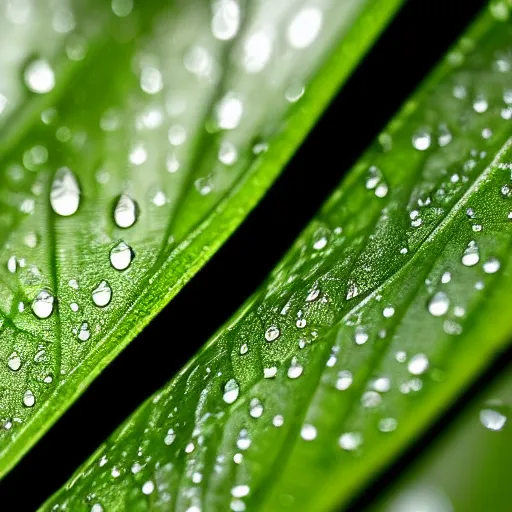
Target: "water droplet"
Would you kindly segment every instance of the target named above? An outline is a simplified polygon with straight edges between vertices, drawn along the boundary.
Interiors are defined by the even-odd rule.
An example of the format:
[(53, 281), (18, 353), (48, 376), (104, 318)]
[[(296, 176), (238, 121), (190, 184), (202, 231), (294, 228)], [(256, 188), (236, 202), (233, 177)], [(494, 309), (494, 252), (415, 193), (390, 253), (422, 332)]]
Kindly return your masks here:
[(238, 382), (234, 379), (230, 379), (225, 385), (224, 387), (223, 400), (228, 404), (234, 403), (237, 399), (239, 395), (240, 390)]
[(136, 222), (138, 214), (138, 209), (137, 205), (133, 199), (126, 194), (122, 194), (118, 199), (114, 209), (114, 220), (117, 226), (121, 228), (129, 228)]
[(411, 374), (416, 375), (420, 375), (426, 372), (429, 367), (429, 360), (425, 354), (420, 353), (411, 357), (408, 364), (408, 370)]
[(276, 340), (280, 335), (280, 331), (278, 327), (274, 325), (272, 325), (266, 330), (265, 334), (265, 338), (267, 342), (272, 342)]
[(368, 408), (372, 408), (376, 407), (381, 404), (382, 398), (381, 396), (378, 392), (374, 391), (368, 391), (364, 393), (363, 394), (361, 398), (361, 403), (363, 407)]
[(249, 412), (251, 417), (256, 418), (260, 418), (263, 413), (263, 405), (259, 399), (255, 398), (252, 398), (250, 402), (250, 410)]
[(133, 0), (112, 0), (111, 7), (112, 5), (112, 10), (115, 15), (119, 17), (126, 17), (132, 12), (133, 8)]
[(352, 451), (357, 449), (362, 443), (362, 437), (360, 433), (350, 432), (341, 435), (339, 439), (339, 444), (341, 448), (348, 451)]
[(357, 345), (361, 345), (365, 344), (368, 340), (369, 336), (364, 327), (360, 326), (357, 326), (355, 330), (354, 340)]
[(91, 508), (90, 512), (104, 512), (104, 509), (102, 505), (98, 503), (95, 503)]
[(131, 248), (123, 241), (121, 241), (111, 249), (110, 254), (110, 261), (112, 266), (117, 270), (121, 271), (127, 269), (130, 265), (132, 261), (133, 256), (133, 252)]
[(298, 318), (296, 322), (296, 327), (300, 329), (302, 329), (306, 326), (307, 322), (305, 318)]
[(235, 128), (239, 125), (243, 114), (244, 108), (242, 101), (234, 92), (228, 92), (217, 104), (215, 110), (216, 120), (220, 129), (231, 130)]
[(473, 103), (473, 109), (478, 113), (483, 113), (487, 111), (488, 107), (488, 103), (487, 99), (483, 96), (482, 95), (478, 95), (475, 99)]
[(379, 421), (378, 428), (381, 432), (385, 432), (385, 433), (394, 431), (396, 429), (397, 425), (397, 420), (394, 418), (388, 417), (390, 418), (384, 418)]
[(316, 300), (319, 296), (320, 292), (320, 289), (318, 288), (314, 288), (309, 291), (307, 296), (306, 297), (306, 302), (312, 302)]
[(479, 251), (475, 241), (470, 241), (462, 257), (462, 264), (466, 266), (472, 266), (476, 265), (479, 261), (480, 257), (479, 256)]
[(164, 443), (169, 446), (170, 445), (175, 441), (176, 437), (176, 435), (174, 429), (170, 428), (167, 432), (167, 433), (164, 439)]
[(147, 151), (144, 146), (144, 145), (139, 143), (132, 147), (128, 156), (130, 163), (136, 166), (141, 165), (147, 160)]
[(451, 273), (449, 272), (444, 272), (441, 277), (441, 283), (446, 284), (450, 282), (452, 277)]
[(393, 316), (395, 312), (395, 308), (392, 306), (386, 306), (383, 311), (383, 315), (385, 318), (389, 318)]
[(338, 373), (338, 377), (336, 383), (336, 388), (341, 391), (343, 391), (349, 388), (353, 381), (352, 373), (351, 372), (347, 370), (343, 370)]
[(301, 376), (303, 372), (303, 367), (294, 356), (291, 361), (291, 363), (287, 373), (288, 377), (292, 379), (295, 379)]
[(31, 62), (25, 70), (24, 75), (25, 84), (31, 91), (40, 94), (44, 94), (52, 91), (55, 85), (55, 77), (54, 72), (49, 63), (45, 59), (40, 59)]
[(195, 180), (194, 185), (198, 192), (203, 196), (205, 196), (211, 193), (213, 189), (213, 186), (210, 175), (206, 175), (208, 176), (201, 177)]
[(240, 25), (241, 14), (240, 7), (237, 1), (233, 0), (216, 0), (213, 4), (213, 15), (211, 23), (211, 31), (215, 38), (225, 41), (233, 39), (237, 35)]
[(495, 410), (486, 408), (488, 409), (482, 409), (479, 414), (480, 421), (484, 427), (492, 431), (498, 431), (502, 430), (505, 425), (507, 420), (506, 416)]
[(14, 274), (16, 272), (17, 268), (17, 261), (15, 256), (10, 256), (7, 263), (7, 268), (9, 272)]
[(19, 355), (15, 352), (12, 352), (10, 356), (8, 358), (8, 367), (13, 371), (17, 371), (20, 369), (21, 365), (21, 359)]
[(54, 306), (54, 297), (48, 289), (42, 289), (38, 294), (32, 303), (32, 309), (34, 313), (38, 318), (42, 319), (46, 319), (52, 314)]
[(58, 215), (65, 216), (73, 215), (78, 209), (80, 201), (80, 189), (76, 178), (70, 169), (64, 166), (56, 171), (51, 187), (50, 198), (50, 202), (53, 209)]
[(163, 78), (162, 74), (160, 70), (152, 66), (145, 66), (141, 71), (140, 82), (140, 86), (143, 91), (148, 94), (154, 95), (160, 92), (163, 88)]
[(236, 485), (238, 486), (234, 486), (231, 490), (231, 495), (236, 498), (239, 498), (244, 497), (248, 495), (250, 491), (250, 487), (247, 485)]
[(152, 494), (155, 488), (154, 482), (150, 480), (148, 481), (147, 481), (143, 484), (142, 489), (143, 494), (148, 495)]
[(276, 366), (272, 366), (274, 367), (264, 368), (264, 378), (268, 379), (273, 378), (277, 375), (277, 368)]
[(320, 227), (314, 232), (313, 237), (313, 248), (316, 250), (320, 250), (326, 247), (329, 241), (329, 237), (330, 233), (328, 229)]
[(391, 387), (391, 382), (389, 378), (387, 377), (380, 377), (376, 379), (373, 382), (372, 386), (374, 390), (379, 392), (381, 393), (385, 393), (389, 391)]
[(428, 307), (430, 314), (437, 317), (445, 315), (448, 311), (450, 302), (448, 296), (443, 292), (436, 292), (432, 297), (429, 302)]
[(483, 265), (483, 269), (485, 273), (492, 274), (497, 272), (500, 268), (500, 263), (498, 259), (494, 258), (490, 258), (490, 259), (486, 261)]
[(294, 48), (301, 49), (308, 47), (314, 42), (320, 32), (323, 19), (323, 15), (319, 8), (312, 7), (306, 7), (299, 11), (295, 16), (288, 27), (287, 36), (289, 44)]
[(99, 284), (92, 292), (92, 299), (95, 305), (99, 307), (103, 307), (107, 306), (110, 302), (112, 297), (112, 290), (110, 286), (107, 281), (103, 280)]
[(272, 422), (275, 427), (281, 427), (284, 423), (284, 419), (282, 415), (277, 415), (273, 418)]
[(248, 433), (246, 429), (242, 429), (239, 434), (238, 438), (237, 439), (237, 447), (241, 450), (247, 450), (251, 445), (251, 440)]
[(23, 405), (30, 408), (34, 406), (36, 400), (34, 395), (32, 391), (31, 390), (27, 390), (24, 394), (23, 399)]
[(272, 53), (272, 39), (269, 33), (263, 30), (252, 33), (247, 38), (244, 45), (243, 65), (247, 73), (258, 73), (262, 71), (266, 65)]
[(89, 326), (87, 322), (83, 322), (80, 327), (78, 334), (78, 339), (83, 342), (87, 341), (90, 337), (91, 333), (90, 334)]
[(425, 131), (420, 131), (413, 135), (412, 142), (414, 148), (420, 151), (425, 151), (430, 147), (431, 143), (431, 134)]
[(317, 435), (317, 430), (314, 426), (309, 424), (305, 424), (302, 428), (300, 434), (302, 438), (303, 439), (307, 441), (311, 441), (315, 439)]

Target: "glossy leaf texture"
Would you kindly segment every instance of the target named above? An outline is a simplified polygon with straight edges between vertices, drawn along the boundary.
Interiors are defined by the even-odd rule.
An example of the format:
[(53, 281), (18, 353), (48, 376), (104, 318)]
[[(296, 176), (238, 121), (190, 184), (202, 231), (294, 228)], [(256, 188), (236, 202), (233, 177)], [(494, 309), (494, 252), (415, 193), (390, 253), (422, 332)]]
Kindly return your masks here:
[(369, 149), (262, 287), (238, 313), (167, 386), (146, 402), (42, 509), (47, 510), (166, 510), (326, 510), (345, 503), (437, 419), (507, 343), (512, 330), (510, 311), (512, 216), (512, 70), (512, 25), (502, 13), (487, 9)]
[(287, 254), (260, 290), (166, 387), (152, 397), (104, 444), (42, 510), (170, 510), (184, 511), (213, 510), (326, 510), (343, 505), (443, 413), (472, 380), (506, 344), (512, 331), (510, 310), (512, 215), (512, 98), (511, 79), (512, 31), (507, 8), (498, 10), (492, 4), (373, 144)]
[(275, 178), (339, 86), (400, 4), (400, 0), (334, 2), (295, 1), (283, 3), (265, 0), (171, 1), (91, 0), (84, 2), (18, 0), (0, 3), (0, 287), (0, 475), (6, 472), (80, 393), (187, 281), (239, 224)]

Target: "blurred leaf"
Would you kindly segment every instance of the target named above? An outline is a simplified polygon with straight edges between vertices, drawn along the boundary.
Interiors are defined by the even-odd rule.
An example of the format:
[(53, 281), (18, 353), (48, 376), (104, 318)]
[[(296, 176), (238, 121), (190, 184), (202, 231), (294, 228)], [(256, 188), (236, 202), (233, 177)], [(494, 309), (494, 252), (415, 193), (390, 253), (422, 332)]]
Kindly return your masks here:
[(450, 426), (414, 464), (389, 490), (381, 501), (373, 506), (370, 510), (390, 512), (449, 512), (453, 511), (476, 512), (491, 510), (495, 512), (505, 512), (509, 510), (512, 499), (512, 490), (509, 483), (509, 466), (512, 453), (512, 428), (510, 422), (510, 414), (512, 410), (512, 373), (510, 368), (494, 379), (491, 388), (486, 390), (483, 396), (479, 394), (467, 407), (454, 424)]
[(344, 79), (396, 9), (402, 0), (366, 0), (282, 3), (271, 1), (172, 1), (90, 0), (86, 2), (25, 2), (1, 2), (0, 27), (0, 262), (0, 387), (0, 475), (6, 473), (82, 391), (172, 297), (236, 228), (275, 178)]
[(511, 78), (512, 28), (499, 10), (486, 11), (366, 153), (263, 286), (235, 316), (169, 384), (143, 405), (42, 509), (87, 510), (92, 504), (103, 510), (294, 510), (325, 510), (347, 501), (438, 417), (505, 344), (512, 327), (510, 311), (512, 217), (511, 136), (512, 100)]

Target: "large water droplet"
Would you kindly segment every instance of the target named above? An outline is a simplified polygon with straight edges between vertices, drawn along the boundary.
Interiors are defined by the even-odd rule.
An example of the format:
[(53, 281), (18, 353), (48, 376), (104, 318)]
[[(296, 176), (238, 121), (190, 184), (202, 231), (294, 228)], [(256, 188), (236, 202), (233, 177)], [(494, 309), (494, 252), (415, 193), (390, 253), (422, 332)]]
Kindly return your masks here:
[(411, 374), (415, 375), (419, 375), (425, 373), (429, 366), (429, 360), (425, 354), (420, 353), (411, 357), (408, 364), (408, 370)]
[(317, 430), (314, 426), (309, 424), (304, 424), (301, 430), (301, 438), (307, 441), (311, 441), (315, 439), (317, 435)]
[(92, 298), (95, 305), (99, 307), (103, 307), (107, 306), (110, 302), (112, 297), (112, 290), (110, 286), (107, 281), (103, 280), (99, 284), (92, 292)]
[(48, 289), (42, 289), (38, 294), (32, 303), (32, 309), (34, 313), (38, 318), (42, 319), (46, 319), (52, 314), (54, 306), (54, 297)]
[(500, 263), (498, 259), (496, 258), (490, 258), (490, 259), (486, 261), (483, 265), (483, 269), (485, 273), (492, 274), (497, 272), (500, 268)]
[(130, 265), (132, 261), (133, 257), (133, 252), (131, 248), (124, 241), (120, 241), (117, 245), (112, 248), (110, 252), (110, 261), (112, 266), (117, 270), (121, 271), (127, 269)]
[(273, 325), (268, 328), (265, 333), (265, 338), (267, 342), (272, 342), (276, 340), (280, 335), (280, 331), (278, 327)]
[(126, 194), (122, 194), (119, 198), (114, 209), (114, 220), (117, 226), (121, 228), (129, 228), (136, 222), (138, 213), (138, 209), (137, 205), (133, 199)]
[(239, 4), (234, 0), (216, 0), (213, 4), (213, 15), (211, 23), (211, 30), (214, 37), (220, 40), (230, 40), (234, 38), (238, 32), (240, 25), (241, 12)]
[(35, 403), (35, 397), (32, 391), (30, 390), (26, 390), (23, 397), (23, 402), (24, 406), (29, 407), (33, 407)]
[(19, 355), (15, 352), (12, 352), (8, 359), (8, 367), (13, 371), (17, 371), (20, 369), (21, 365), (21, 359)]
[(263, 413), (263, 409), (264, 411), (263, 405), (259, 399), (255, 398), (252, 398), (250, 402), (250, 408), (249, 412), (251, 417), (256, 418), (260, 418)]
[(234, 379), (230, 379), (225, 385), (224, 388), (223, 399), (226, 403), (231, 404), (236, 401), (239, 395), (240, 390), (238, 382)]
[(428, 309), (430, 313), (434, 316), (442, 316), (446, 314), (449, 308), (450, 301), (447, 295), (443, 292), (436, 292), (431, 299), (428, 305)]
[(303, 372), (303, 367), (298, 361), (295, 357), (293, 357), (289, 366), (287, 374), (289, 378), (294, 379), (295, 379), (301, 376)]
[(50, 202), (53, 209), (58, 215), (65, 216), (73, 215), (78, 209), (80, 201), (80, 190), (78, 182), (75, 176), (69, 168), (64, 167), (57, 170), (52, 183), (50, 194)]

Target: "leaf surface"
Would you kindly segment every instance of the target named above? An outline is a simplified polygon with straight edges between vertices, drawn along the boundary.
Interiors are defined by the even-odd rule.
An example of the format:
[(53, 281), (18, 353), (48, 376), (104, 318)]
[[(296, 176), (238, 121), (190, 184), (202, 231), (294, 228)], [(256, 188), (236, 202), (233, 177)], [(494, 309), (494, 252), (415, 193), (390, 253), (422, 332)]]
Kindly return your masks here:
[(431, 424), (505, 345), (512, 330), (510, 310), (512, 213), (512, 150), (511, 27), (500, 12), (490, 9), (478, 20), (378, 138), (290, 250), (262, 288), (165, 388), (149, 399), (42, 509), (58, 505), (66, 509), (85, 510), (93, 503), (107, 510), (325, 510), (346, 502)]
[(98, 374), (159, 311), (235, 229), (273, 181), (328, 102), (401, 2), (396, 0), (333, 2), (208, 1), (90, 0), (86, 2), (3, 2), (0, 17), (0, 258), (0, 475), (5, 474)]

